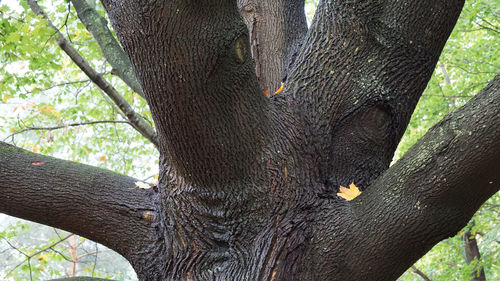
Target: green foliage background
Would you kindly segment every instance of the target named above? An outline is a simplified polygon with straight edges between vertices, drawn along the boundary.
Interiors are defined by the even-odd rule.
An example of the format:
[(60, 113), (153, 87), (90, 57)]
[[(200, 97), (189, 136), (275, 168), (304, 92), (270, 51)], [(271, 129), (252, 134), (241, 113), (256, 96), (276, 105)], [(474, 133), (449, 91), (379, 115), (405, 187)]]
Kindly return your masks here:
[[(127, 124), (105, 124), (71, 127), (64, 127), (65, 124), (104, 120), (124, 120), (115, 107), (88, 79), (60, 49), (54, 41), (54, 31), (46, 26), (46, 22), (33, 14), (24, 0), (19, 5), (0, 5), (0, 138), (26, 149), (44, 154), (110, 169), (120, 173), (151, 181), (156, 179), (158, 154), (153, 145)], [(495, 75), (500, 72), (500, 11), (497, 0), (467, 1), (463, 12), (443, 52), (437, 67), (417, 108), (397, 151), (396, 160), (432, 126), (446, 114), (465, 103), (481, 89)], [(482, 207), (468, 227), (476, 236), (482, 257), (481, 262), (466, 265), (463, 253), (464, 245), (460, 234), (437, 245), (415, 265), (433, 281), (468, 280), (475, 267), (484, 266), (488, 280), (500, 280), (500, 227), (498, 223), (500, 200), (498, 193)], [(111, 74), (111, 67), (106, 63), (95, 41), (76, 16), (74, 9), (64, 0), (39, 1), (53, 22), (80, 53), (117, 88), (138, 113), (151, 121), (149, 110), (144, 100), (126, 86), (122, 81)], [(17, 263), (26, 258), (11, 248), (6, 241), (13, 243), (27, 253), (32, 253), (60, 239), (49, 229), (39, 230), (35, 233), (30, 229), (42, 227), (23, 221), (8, 223), (0, 217), (0, 269), (0, 279)], [(68, 262), (55, 251), (48, 251), (31, 260), (31, 270), (28, 263), (21, 264), (9, 277), (13, 280), (29, 280), (30, 269), (34, 280), (65, 276), (62, 264)], [(134, 276), (126, 275), (128, 266), (123, 260), (109, 265), (113, 272), (101, 268), (94, 272), (94, 276), (114, 278), (120, 280), (134, 280)], [(317, 0), (306, 1), (306, 10), (310, 21), (313, 15)], [(422, 280), (410, 270), (398, 280)], [(21, 130), (33, 127), (48, 127), (61, 126), (65, 128), (54, 130)], [(105, 10), (95, 1), (90, 1), (103, 16)], [(89, 275), (89, 265), (81, 268), (80, 275)], [(65, 247), (57, 249), (65, 254)], [(104, 265), (106, 257), (99, 257)]]

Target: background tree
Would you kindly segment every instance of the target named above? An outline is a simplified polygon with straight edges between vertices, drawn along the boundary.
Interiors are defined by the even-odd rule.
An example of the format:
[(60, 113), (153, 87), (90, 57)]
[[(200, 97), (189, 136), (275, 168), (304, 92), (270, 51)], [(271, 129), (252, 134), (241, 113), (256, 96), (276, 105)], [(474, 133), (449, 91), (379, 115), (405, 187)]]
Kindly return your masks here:
[[(49, 115), (54, 112), (54, 108), (50, 107), (53, 105), (44, 105), (42, 104), (38, 111), (39, 112), (43, 114), (49, 114)], [(97, 159), (102, 160), (99, 162), (106, 162), (107, 158), (102, 158), (102, 156), (101, 156)], [(134, 118), (131, 118), (127, 119), (126, 117), (128, 117), (125, 113), (125, 120), (129, 120), (129, 122), (133, 122)], [(38, 149), (37, 146), (33, 146), (33, 149), (36, 150)], [(285, 70), (287, 66), (285, 64), (284, 68)], [(138, 127), (137, 123), (136, 125), (135, 123), (135, 127)], [(143, 132), (147, 132), (148, 131), (142, 130)], [(286, 78), (286, 76), (280, 75), (282, 76)], [(141, 128), (139, 128), (139, 131), (141, 131)], [(286, 173), (286, 167), (285, 169), (285, 175)], [(258, 11), (258, 9), (257, 9), (254, 11)], [(277, 73), (281, 71), (282, 70), (278, 71), (277, 72)], [(57, 119), (57, 114), (55, 116)], [(149, 138), (151, 139), (151, 134)], [(40, 25), (44, 26), (43, 25), (44, 23)], [(75, 3), (75, 7), (77, 6)], [(52, 36), (53, 36), (52, 32), (51, 35)], [(495, 68), (492, 72), (495, 70), (496, 70)], [(265, 41), (266, 40), (262, 41), (265, 42)], [(493, 64), (492, 64), (493, 66), (495, 65)], [(99, 83), (99, 81), (96, 82)], [(7, 98), (9, 98), (8, 95)], [(127, 109), (123, 110), (126, 111), (126, 110)], [(132, 115), (131, 115), (132, 117), (134, 116)], [(252, 11), (251, 9), (250, 12)], [(91, 29), (90, 27), (89, 30)]]

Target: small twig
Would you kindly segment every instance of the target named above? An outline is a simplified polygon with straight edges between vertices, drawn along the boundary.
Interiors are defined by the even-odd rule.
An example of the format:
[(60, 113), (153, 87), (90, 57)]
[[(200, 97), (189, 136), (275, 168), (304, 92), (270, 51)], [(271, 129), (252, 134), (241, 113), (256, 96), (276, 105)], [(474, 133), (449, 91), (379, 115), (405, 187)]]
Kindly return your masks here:
[(94, 277), (95, 270), (97, 263), (98, 252), (99, 252), (98, 248), (98, 244), (96, 243), (95, 242), (95, 247), (96, 251), (95, 252), (94, 263), (92, 269), (91, 276)]
[(45, 130), (49, 131), (70, 127), (74, 127), (78, 126), (91, 125), (107, 123), (120, 123), (127, 124), (131, 125), (129, 121), (111, 120), (103, 120), (99, 121), (93, 121), (77, 123), (73, 123), (56, 126), (50, 127), (27, 127), (13, 133), (5, 138), (4, 141), (14, 136), (15, 135), (28, 131), (41, 130)]
[(474, 23), (483, 28), (489, 30), (498, 34), (500, 34), (500, 32), (494, 28), (483, 25), (477, 22), (474, 22)]
[(30, 281), (31, 281), (33, 280), (32, 275), (31, 262), (31, 258), (28, 258), (28, 264), (30, 276)]
[(9, 246), (17, 251), (26, 257), (26, 261), (19, 263), (6, 274), (4, 278), (6, 278), (12, 273), (20, 266), (27, 261), (30, 271), (30, 280), (32, 280), (32, 276), (30, 260), (34, 257), (41, 253), (53, 248), (54, 247), (62, 242), (66, 240), (74, 234), (71, 234), (41, 249), (30, 255), (29, 255), (23, 251), (14, 246), (8, 239), (2, 236), (0, 236), (0, 238), (4, 240)]
[(458, 98), (471, 98), (474, 96), (468, 95), (454, 95), (448, 96), (444, 95), (428, 94), (423, 94), (422, 96), (430, 97), (431, 96), (439, 97), (444, 98), (449, 98), (453, 99)]
[(465, 72), (465, 73), (472, 74), (495, 74), (498, 72), (492, 71), (475, 71), (477, 72), (467, 70), (466, 68), (456, 63), (450, 63), (450, 65), (455, 67)]
[(69, 16), (71, 12), (71, 3), (72, 2), (68, 1), (68, 12), (67, 12), (63, 26), (65, 27), (66, 34), (68, 38), (69, 42), (73, 43), (71, 39), (71, 36), (69, 34), (68, 27), (67, 23), (68, 23)]
[[(40, 89), (40, 92), (44, 92), (54, 88), (59, 87), (76, 84), (87, 83), (91, 81), (87, 79), (86, 80), (72, 81), (61, 83), (49, 86), (49, 87), (42, 89)], [(34, 91), (25, 91), (25, 93), (31, 93)]]
[(31, 258), (37, 255), (50, 249), (63, 242), (75, 234), (71, 234), (55, 242), (50, 245), (43, 248), (33, 254), (29, 255), (30, 259)]
[(421, 271), (415, 266), (413, 265), (411, 268), (413, 271), (415, 273), (420, 276), (420, 277), (426, 281), (431, 281), (431, 280), (426, 274)]
[(448, 74), (444, 65), (445, 64), (440, 64), (440, 67), (443, 74), (444, 75), (446, 84), (451, 85), (451, 80)]
[[(94, 252), (87, 252), (83, 254), (82, 254), (77, 257), (78, 259), (79, 260), (86, 257), (91, 256), (96, 254), (96, 251), (92, 251)], [(86, 251), (85, 249), (84, 251)]]
[(64, 259), (69, 262), (71, 262), (73, 261), (64, 255), (64, 254), (57, 250), (53, 248), (50, 249), (59, 255)]

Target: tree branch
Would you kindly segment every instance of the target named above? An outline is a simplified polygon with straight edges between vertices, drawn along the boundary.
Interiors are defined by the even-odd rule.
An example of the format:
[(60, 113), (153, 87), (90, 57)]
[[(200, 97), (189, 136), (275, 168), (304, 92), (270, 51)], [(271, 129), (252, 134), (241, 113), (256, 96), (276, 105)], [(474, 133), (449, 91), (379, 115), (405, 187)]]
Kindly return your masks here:
[(91, 34), (92, 34), (99, 46), (103, 55), (106, 59), (113, 69), (113, 73), (115, 73), (135, 92), (144, 97), (142, 89), (133, 70), (129, 59), (116, 39), (108, 28), (106, 19), (99, 14), (86, 0), (71, 0), (79, 18)]
[(45, 130), (49, 131), (70, 127), (80, 126), (91, 125), (99, 124), (114, 123), (114, 124), (119, 123), (130, 124), (130, 122), (128, 121), (112, 120), (101, 120), (99, 121), (93, 121), (77, 123), (64, 124), (64, 125), (48, 127), (30, 127), (24, 128), (13, 133), (5, 138), (4, 137), (4, 141), (18, 134), (23, 133), (27, 131), (40, 130)]
[[(353, 233), (364, 233), (363, 237), (347, 243), (364, 246), (353, 250), (352, 257), (373, 257), (365, 261), (364, 267), (371, 269), (365, 272), (361, 270), (351, 278), (355, 280), (394, 280), (437, 243), (443, 239), (454, 235), (465, 226), (472, 216), (485, 201), (500, 189), (500, 92), (500, 75), (496, 76), (480, 93), (465, 105), (447, 116), (436, 125), (395, 164), (373, 183), (369, 189), (352, 202)], [(385, 257), (383, 261), (376, 257)]]
[(307, 31), (307, 24), (304, 9), (304, 0), (281, 0), (277, 1), (273, 0), (266, 0), (262, 1), (252, 0), (238, 0), (238, 6), (241, 14), (249, 31), (250, 43), (253, 57), (256, 63), (256, 73), (262, 88), (266, 91), (273, 93), (280, 87), (280, 82), (284, 80), (289, 67), (293, 63), (296, 54)]
[(214, 0), (199, 2), (158, 1), (154, 2), (130, 1), (125, 6), (113, 1), (102, 1), (124, 48), (128, 54), (141, 82), (158, 131), (161, 153), (168, 153), (168, 160), (179, 174), (190, 182), (205, 186), (238, 181), (252, 177), (254, 171), (258, 170), (263, 148), (268, 142), (269, 121), (268, 115), (269, 103), (259, 86), (250, 52), (247, 29), (240, 17), (235, 1), (226, 1), (222, 4)]
[(427, 281), (431, 281), (431, 280), (426, 274), (421, 271), (420, 271), (414, 264), (411, 268), (414, 273), (420, 276), (423, 280)]
[(157, 217), (155, 203), (156, 194), (152, 189), (142, 190), (135, 185), (138, 180), (94, 167), (32, 153), (10, 145), (0, 142), (0, 212), (66, 230), (81, 235), (110, 247), (124, 256), (135, 265), (141, 262), (141, 252), (155, 250), (150, 246), (156, 244), (157, 237), (155, 228)]
[(311, 154), (320, 155), (317, 165), (320, 169), (320, 181), (326, 182), (333, 193), (339, 185), (346, 185), (353, 181), (364, 189), (388, 167), (398, 143), (405, 130), (417, 102), (430, 78), (442, 49), (458, 17), (463, 4), (462, 0), (448, 1), (366, 1), (357, 0), (353, 1), (321, 1), (301, 52), (285, 86), (285, 95), (295, 97), (306, 124), (310, 124), (308, 135), (316, 150)]
[(85, 60), (69, 43), (52, 23), (35, 0), (26, 0), (35, 14), (41, 16), (48, 21), (48, 26), (56, 30), (57, 36), (56, 41), (61, 48), (73, 61), (90, 79), (95, 84), (110, 97), (125, 115), (135, 129), (142, 135), (152, 142), (156, 146), (158, 146), (157, 136), (155, 130), (141, 117), (140, 117), (111, 84), (107, 81), (88, 64)]

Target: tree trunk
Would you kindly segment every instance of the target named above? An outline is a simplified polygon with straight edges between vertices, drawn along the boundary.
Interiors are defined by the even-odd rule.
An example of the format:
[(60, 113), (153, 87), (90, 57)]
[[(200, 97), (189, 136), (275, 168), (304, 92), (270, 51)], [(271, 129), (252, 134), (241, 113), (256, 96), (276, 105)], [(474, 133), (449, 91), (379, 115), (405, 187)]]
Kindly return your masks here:
[[(360, 1), (322, 1), (307, 36), (299, 19), (300, 31), (287, 33), (295, 23), (285, 15), (296, 12), (303, 3), (294, 0), (289, 11), (281, 1), (254, 4), (261, 8), (270, 3), (283, 8), (277, 28), (286, 35), (279, 39), (279, 63), (271, 62), (280, 75), (256, 74), (251, 40), (261, 28), (249, 31), (239, 13), (248, 6), (237, 6), (237, 1), (126, 1), (102, 1), (139, 80), (156, 125), (160, 155), (160, 176), (158, 187), (143, 190), (137, 180), (87, 166), (35, 154), (0, 143), (0, 212), (63, 228), (101, 243), (117, 251), (129, 260), (141, 280), (355, 280), (359, 281), (394, 280), (438, 242), (453, 235), (466, 224), (482, 203), (500, 189), (500, 76), (495, 77), (488, 86), (465, 106), (446, 117), (434, 127), (399, 161), (389, 168), (393, 154), (462, 8), (463, 1)], [(350, 202), (336, 196), (339, 185), (349, 185), (352, 181), (365, 192)], [(283, 74), (287, 77), (284, 92), (268, 99), (261, 88), (272, 87)], [(272, 36), (253, 47), (272, 48)], [(255, 26), (270, 23), (256, 21)]]

